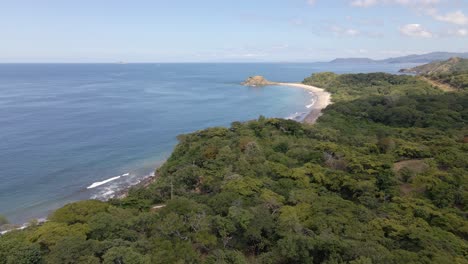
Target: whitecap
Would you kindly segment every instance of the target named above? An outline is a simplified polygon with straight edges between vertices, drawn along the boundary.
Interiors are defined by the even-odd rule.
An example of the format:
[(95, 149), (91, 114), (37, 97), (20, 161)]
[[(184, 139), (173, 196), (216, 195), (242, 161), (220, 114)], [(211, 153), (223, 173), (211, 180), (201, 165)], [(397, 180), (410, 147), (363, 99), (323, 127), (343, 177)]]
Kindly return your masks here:
[(305, 118), (305, 117), (307, 113), (303, 112), (297, 112), (292, 115), (286, 118), (287, 119), (291, 120), (300, 121)]
[[(10, 232), (12, 231), (19, 230), (23, 230), (30, 226), (30, 223), (26, 223), (18, 227), (13, 227), (13, 228), (1, 231), (0, 232), (0, 236)], [(45, 223), (47, 220), (47, 218), (39, 218), (38, 220), (37, 218), (37, 223), (40, 224)]]
[(312, 98), (311, 100), (311, 104), (306, 105), (306, 108), (311, 109), (309, 108), (313, 107), (316, 102), (315, 98)]
[(87, 187), (87, 189), (92, 189), (105, 184), (107, 183), (118, 179), (122, 177), (121, 176), (117, 176), (100, 182), (96, 182)]

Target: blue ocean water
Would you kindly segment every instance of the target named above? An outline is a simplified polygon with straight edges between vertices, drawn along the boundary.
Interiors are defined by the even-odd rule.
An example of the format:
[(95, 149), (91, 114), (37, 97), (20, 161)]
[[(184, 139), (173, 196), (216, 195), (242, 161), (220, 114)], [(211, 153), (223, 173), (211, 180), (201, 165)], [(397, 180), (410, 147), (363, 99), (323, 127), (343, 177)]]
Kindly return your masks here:
[(0, 214), (5, 215), (12, 223), (22, 223), (31, 218), (44, 217), (52, 210), (68, 202), (81, 199), (110, 197), (115, 191), (135, 183), (144, 176), (148, 175), (169, 156), (176, 143), (176, 135), (214, 126), (227, 126), (234, 121), (244, 121), (256, 118), (260, 115), (285, 118), (295, 114), (307, 112), (307, 106), (314, 97), (306, 91), (277, 86), (258, 88), (244, 87), (238, 84), (250, 75), (263, 75), (270, 80), (286, 82), (299, 82), (314, 72), (331, 71), (339, 73), (381, 71), (395, 73), (401, 68), (413, 65), (383, 64), (361, 64), (357, 65), (317, 63), (303, 64), (279, 63), (257, 64), (0, 64)]

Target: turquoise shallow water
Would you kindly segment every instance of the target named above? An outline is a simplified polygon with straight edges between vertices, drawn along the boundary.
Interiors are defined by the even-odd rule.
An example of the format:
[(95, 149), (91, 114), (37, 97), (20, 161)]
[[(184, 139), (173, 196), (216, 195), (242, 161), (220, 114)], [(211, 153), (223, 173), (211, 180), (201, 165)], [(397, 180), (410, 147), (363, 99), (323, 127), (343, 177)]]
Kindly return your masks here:
[(14, 223), (21, 223), (31, 218), (44, 217), (52, 210), (68, 202), (81, 199), (110, 197), (115, 191), (134, 183), (151, 172), (169, 156), (176, 143), (176, 135), (212, 126), (227, 126), (234, 121), (243, 121), (256, 118), (260, 115), (285, 118), (308, 111), (306, 107), (314, 97), (306, 91), (277, 86), (258, 88), (250, 88), (239, 85), (247, 76), (260, 74), (273, 81), (299, 82), (313, 72), (334, 71), (339, 73), (384, 71), (393, 73), (406, 65), (384, 64), (354, 65), (265, 63), (261, 64), (24, 64), (0, 64), (0, 213), (6, 216)]

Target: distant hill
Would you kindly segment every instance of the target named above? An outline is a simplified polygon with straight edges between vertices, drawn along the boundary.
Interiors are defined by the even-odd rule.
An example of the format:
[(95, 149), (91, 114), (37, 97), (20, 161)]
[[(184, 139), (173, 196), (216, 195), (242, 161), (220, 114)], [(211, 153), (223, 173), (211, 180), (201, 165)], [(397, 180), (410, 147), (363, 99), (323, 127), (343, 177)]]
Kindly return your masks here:
[(468, 59), (465, 59), (457, 57), (453, 57), (448, 60), (444, 61), (434, 62), (427, 64), (408, 69), (403, 69), (399, 72), (409, 73), (422, 74), (424, 75), (443, 74), (458, 72), (463, 72), (468, 71)]
[(468, 52), (464, 53), (442, 52), (433, 52), (425, 54), (417, 55), (411, 55), (399, 57), (391, 58), (380, 60), (375, 60), (368, 58), (339, 58), (329, 62), (331, 63), (428, 63), (436, 61), (440, 61), (447, 60), (453, 57), (468, 58)]
[(464, 53), (439, 52), (435, 52), (426, 54), (418, 55), (410, 55), (401, 57), (385, 59), (386, 60), (382, 60), (379, 62), (392, 63), (428, 63), (436, 61), (440, 61), (447, 60), (453, 57), (466, 58), (468, 58), (468, 52)]
[(455, 57), (445, 61), (435, 62), (423, 65), (408, 69), (403, 69), (399, 72), (406, 73), (414, 73), (420, 75), (424, 79), (428, 80), (433, 83), (439, 86), (443, 86), (448, 87), (451, 89), (468, 90), (468, 59), (458, 58), (460, 57)]
[(351, 63), (362, 64), (374, 63), (378, 62), (372, 59), (366, 58), (338, 58), (334, 60), (329, 63)]

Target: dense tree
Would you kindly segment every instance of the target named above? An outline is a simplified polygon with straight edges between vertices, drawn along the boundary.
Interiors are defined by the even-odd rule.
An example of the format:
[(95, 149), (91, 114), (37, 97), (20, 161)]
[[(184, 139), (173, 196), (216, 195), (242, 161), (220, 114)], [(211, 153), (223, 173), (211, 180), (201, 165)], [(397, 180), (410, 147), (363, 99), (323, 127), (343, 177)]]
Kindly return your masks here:
[(1, 215), (0, 216), (0, 227), (2, 227), (4, 225), (8, 224), (9, 222), (6, 217), (5, 217)]
[(468, 114), (468, 96), (466, 92), (444, 93), (415, 77), (390, 75), (382, 73), (342, 75), (324, 73), (311, 76), (304, 82), (324, 87), (333, 93), (334, 104), (328, 107), (316, 125), (301, 124), (290, 120), (260, 118), (246, 123), (235, 122), (228, 128), (211, 128), (178, 137), (179, 143), (166, 163), (157, 170), (158, 180), (144, 188), (131, 189), (126, 198), (108, 202), (84, 201), (68, 205), (54, 212), (46, 223), (0, 236), (0, 263), (295, 263), (468, 263), (468, 222), (465, 217), (468, 206), (468, 147), (466, 143)]

